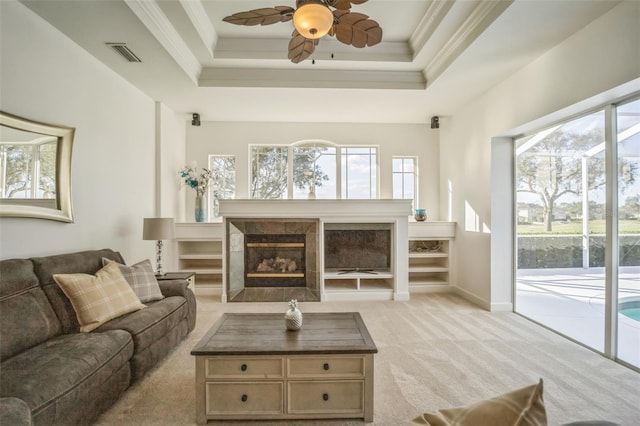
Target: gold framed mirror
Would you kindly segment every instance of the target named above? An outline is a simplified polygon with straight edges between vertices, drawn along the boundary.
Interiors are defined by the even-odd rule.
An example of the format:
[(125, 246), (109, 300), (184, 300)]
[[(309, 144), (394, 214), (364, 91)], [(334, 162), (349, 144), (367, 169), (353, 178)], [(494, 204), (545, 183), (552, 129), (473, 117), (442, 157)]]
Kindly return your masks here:
[(68, 222), (73, 222), (71, 195), (71, 163), (73, 139), (76, 128), (65, 127), (37, 122), (0, 111), (0, 217), (20, 217), (37, 218)]

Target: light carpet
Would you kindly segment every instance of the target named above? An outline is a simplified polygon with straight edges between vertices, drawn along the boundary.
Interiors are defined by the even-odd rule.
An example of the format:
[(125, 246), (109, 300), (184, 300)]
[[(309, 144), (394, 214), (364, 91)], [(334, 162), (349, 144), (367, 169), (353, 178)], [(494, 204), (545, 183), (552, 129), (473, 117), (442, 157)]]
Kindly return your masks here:
[[(544, 398), (550, 426), (580, 420), (607, 420), (630, 426), (640, 425), (640, 374), (616, 363), (510, 312), (493, 313), (485, 311), (453, 294), (414, 294), (409, 302), (309, 302), (299, 304), (303, 312), (359, 311), (379, 351), (375, 356), (375, 370), (374, 425), (403, 425), (421, 413), (447, 407), (465, 405), (544, 380)], [(195, 359), (189, 352), (223, 312), (286, 312), (287, 302), (267, 303), (220, 303), (209, 297), (198, 297), (198, 314), (196, 328), (172, 353), (142, 380), (129, 389), (112, 408), (98, 419), (97, 425), (195, 425)], [(235, 422), (209, 422), (209, 424), (358, 425), (363, 421), (345, 421)]]

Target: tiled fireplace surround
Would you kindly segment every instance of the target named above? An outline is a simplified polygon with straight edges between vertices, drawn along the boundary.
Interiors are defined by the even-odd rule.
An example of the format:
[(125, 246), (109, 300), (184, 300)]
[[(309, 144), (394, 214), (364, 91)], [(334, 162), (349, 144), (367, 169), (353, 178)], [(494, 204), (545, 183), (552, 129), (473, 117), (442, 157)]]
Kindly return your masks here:
[[(226, 280), (223, 291), (223, 301), (285, 301), (295, 298), (301, 301), (313, 301), (324, 300), (323, 278), (325, 271), (322, 236), (324, 230), (346, 225), (361, 229), (376, 229), (385, 228), (390, 230), (390, 244), (387, 250), (389, 271), (394, 277), (393, 299), (398, 300), (408, 300), (408, 286), (406, 276), (397, 270), (397, 266), (407, 263), (405, 246), (407, 237), (407, 213), (411, 211), (410, 202), (405, 200), (221, 200), (220, 213), (225, 222)], [(246, 269), (245, 246), (248, 236), (258, 236), (258, 241), (269, 241), (259, 236), (269, 234), (281, 236), (304, 236), (304, 268), (301, 264), (295, 272), (304, 272), (305, 287), (270, 287), (265, 285), (255, 288), (245, 288)], [(273, 280), (276, 284), (281, 278), (274, 272)]]
[[(267, 219), (263, 218), (235, 218), (227, 220), (228, 262), (228, 301), (278, 301), (295, 298), (301, 301), (320, 301), (319, 240), (319, 221), (315, 219), (293, 218)], [(266, 236), (263, 241), (270, 241), (269, 236), (304, 236), (304, 259), (300, 256), (294, 260), (297, 262), (295, 274), (285, 272), (266, 273), (267, 278), (261, 279), (268, 284), (253, 288), (246, 283), (247, 272), (254, 272), (245, 260), (246, 241), (249, 236)], [(287, 282), (303, 280), (305, 285), (301, 287), (296, 285), (290, 286)], [(304, 274), (304, 278), (291, 278), (291, 276)], [(273, 285), (268, 285), (270, 280)]]

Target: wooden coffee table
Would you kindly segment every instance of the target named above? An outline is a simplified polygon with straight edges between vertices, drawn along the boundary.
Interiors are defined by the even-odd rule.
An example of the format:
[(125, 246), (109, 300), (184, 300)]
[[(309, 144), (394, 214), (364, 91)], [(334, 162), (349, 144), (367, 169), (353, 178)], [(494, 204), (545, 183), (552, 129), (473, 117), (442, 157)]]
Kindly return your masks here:
[(367, 422), (373, 421), (374, 369), (374, 355), (377, 349), (359, 313), (304, 313), (302, 330), (289, 332), (285, 327), (284, 314), (223, 314), (191, 352), (196, 358), (196, 418), (199, 425), (210, 419), (301, 419), (360, 418)]

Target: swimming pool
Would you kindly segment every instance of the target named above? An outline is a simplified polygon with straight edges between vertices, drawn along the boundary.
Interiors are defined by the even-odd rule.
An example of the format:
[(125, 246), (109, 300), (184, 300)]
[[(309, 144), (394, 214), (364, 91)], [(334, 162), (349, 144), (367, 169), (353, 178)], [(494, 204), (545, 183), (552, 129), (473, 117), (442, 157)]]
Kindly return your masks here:
[(634, 297), (629, 300), (625, 300), (626, 298), (622, 299), (619, 303), (618, 308), (619, 313), (623, 315), (636, 321), (640, 322), (640, 300)]

